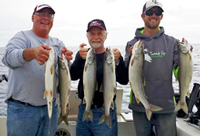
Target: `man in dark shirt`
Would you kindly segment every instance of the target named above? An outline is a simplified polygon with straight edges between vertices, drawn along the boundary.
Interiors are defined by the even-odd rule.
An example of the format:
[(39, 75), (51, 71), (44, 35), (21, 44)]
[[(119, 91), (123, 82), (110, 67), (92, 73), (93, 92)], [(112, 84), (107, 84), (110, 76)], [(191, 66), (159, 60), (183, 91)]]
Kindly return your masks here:
[[(85, 44), (84, 43), (80, 45), (80, 49), (76, 55), (74, 62), (72, 63), (70, 71), (72, 80), (78, 80), (79, 78), (78, 91), (78, 95), (81, 100), (82, 100), (79, 106), (79, 111), (77, 120), (76, 133), (77, 136), (97, 136), (101, 135), (106, 136), (117, 136), (118, 134), (117, 115), (115, 101), (114, 103), (114, 109), (110, 109), (110, 115), (112, 123), (112, 127), (110, 128), (105, 122), (100, 124), (99, 125), (99, 120), (102, 115), (103, 113), (104, 115), (104, 108), (103, 103), (104, 105), (103, 94), (103, 89), (102, 85), (103, 81), (103, 72), (104, 56), (106, 49), (104, 46), (104, 43), (107, 37), (107, 33), (105, 24), (104, 24), (103, 20), (98, 19), (94, 19), (88, 23), (87, 34), (88, 41), (91, 47), (95, 52), (96, 62), (96, 81), (97, 83), (94, 91), (95, 91), (91, 108), (93, 115), (93, 121), (87, 119), (83, 121), (82, 119), (84, 111), (85, 111), (86, 104), (83, 104), (84, 93), (83, 86), (83, 71), (86, 59), (88, 48), (84, 48)], [(116, 70), (116, 80), (121, 84), (127, 84), (128, 80), (125, 78), (124, 80), (124, 73), (122, 72), (126, 72), (123, 59), (119, 50), (115, 48), (114, 47), (113, 51), (115, 59)], [(115, 96), (114, 99), (115, 100)]]

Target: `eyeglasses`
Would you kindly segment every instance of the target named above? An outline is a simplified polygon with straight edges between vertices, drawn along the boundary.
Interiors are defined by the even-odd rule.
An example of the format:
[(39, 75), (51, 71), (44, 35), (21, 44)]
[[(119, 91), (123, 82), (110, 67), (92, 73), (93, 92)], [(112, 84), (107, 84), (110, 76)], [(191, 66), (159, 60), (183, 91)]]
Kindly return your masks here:
[(33, 14), (36, 15), (37, 15), (41, 17), (47, 17), (51, 19), (55, 18), (54, 17), (54, 14), (52, 14), (44, 12), (37, 12)]
[(155, 10), (157, 11), (147, 10), (145, 13), (145, 15), (150, 16), (154, 15), (153, 14), (154, 12), (156, 16), (158, 16), (162, 15), (162, 11), (159, 11)]

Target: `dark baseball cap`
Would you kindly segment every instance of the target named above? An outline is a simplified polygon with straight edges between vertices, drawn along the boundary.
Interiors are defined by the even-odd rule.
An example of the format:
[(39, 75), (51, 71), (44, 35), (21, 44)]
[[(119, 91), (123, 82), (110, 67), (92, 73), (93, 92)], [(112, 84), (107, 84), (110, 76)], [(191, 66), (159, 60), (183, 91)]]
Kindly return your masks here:
[(54, 13), (55, 15), (55, 13), (54, 9), (50, 6), (46, 4), (38, 4), (34, 9), (34, 10), (33, 14), (42, 10), (43, 9), (47, 8), (51, 10), (53, 15)]
[(93, 27), (98, 27), (106, 31), (106, 27), (103, 20), (97, 19), (95, 19), (93, 20), (88, 23), (87, 31), (88, 33), (89, 29), (91, 29)]

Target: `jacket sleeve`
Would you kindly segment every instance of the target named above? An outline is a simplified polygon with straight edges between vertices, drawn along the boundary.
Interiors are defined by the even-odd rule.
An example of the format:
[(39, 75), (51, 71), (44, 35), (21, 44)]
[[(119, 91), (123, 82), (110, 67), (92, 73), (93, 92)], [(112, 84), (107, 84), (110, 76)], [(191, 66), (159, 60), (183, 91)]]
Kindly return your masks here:
[(2, 59), (3, 64), (12, 69), (14, 69), (24, 65), (24, 64), (28, 62), (29, 61), (26, 61), (23, 57), (23, 51), (27, 48), (26, 44), (27, 46), (27, 41), (23, 33), (21, 32), (20, 32), (16, 34), (8, 43), (5, 49), (5, 53)]
[(70, 70), (71, 78), (72, 80), (76, 80), (80, 79), (83, 75), (83, 71), (85, 63), (85, 59), (82, 59), (82, 58), (79, 53), (79, 51), (76, 55), (74, 62), (71, 64)]
[(123, 85), (126, 85), (128, 82), (128, 69), (125, 65), (124, 60), (123, 62), (123, 58), (124, 57), (120, 56), (119, 61), (119, 63), (116, 67), (116, 78), (117, 82), (118, 82)]

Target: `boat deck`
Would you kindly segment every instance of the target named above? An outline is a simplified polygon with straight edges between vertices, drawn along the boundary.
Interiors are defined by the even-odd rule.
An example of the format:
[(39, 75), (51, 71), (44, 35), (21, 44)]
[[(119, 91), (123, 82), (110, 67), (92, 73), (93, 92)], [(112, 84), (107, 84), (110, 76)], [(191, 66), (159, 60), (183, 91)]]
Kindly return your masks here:
[[(134, 125), (132, 117), (132, 113), (121, 113), (122, 98), (123, 94), (123, 90), (118, 88), (116, 102), (117, 106), (118, 122), (118, 136), (136, 136), (135, 132)], [(66, 131), (68, 134), (69, 132), (71, 136), (75, 136), (76, 134), (76, 122), (78, 110), (78, 106), (80, 102), (80, 100), (77, 95), (76, 90), (72, 90), (70, 93), (70, 101), (71, 107), (69, 115), (70, 114), (68, 117), (69, 123), (68, 127), (63, 121), (58, 127), (58, 132), (59, 130)], [(177, 123), (176, 121), (177, 127), (178, 136), (200, 136), (200, 127), (198, 126), (193, 125), (185, 121), (185, 119), (181, 118), (177, 118)], [(6, 126), (6, 117), (0, 117), (0, 128), (1, 136), (5, 136), (7, 135)]]

